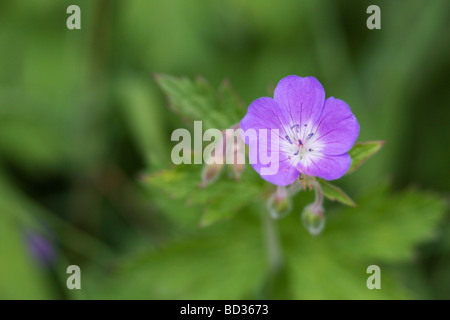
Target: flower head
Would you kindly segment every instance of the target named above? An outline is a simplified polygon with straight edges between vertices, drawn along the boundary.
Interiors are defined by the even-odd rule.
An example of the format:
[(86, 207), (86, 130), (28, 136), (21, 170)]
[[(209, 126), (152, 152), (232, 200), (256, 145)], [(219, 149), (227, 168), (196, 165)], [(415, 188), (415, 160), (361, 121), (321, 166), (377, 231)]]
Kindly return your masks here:
[[(252, 163), (253, 168), (260, 174), (262, 178), (276, 185), (284, 186), (293, 183), (301, 174), (331, 180), (337, 179), (344, 175), (350, 167), (351, 159), (347, 152), (351, 149), (359, 133), (359, 125), (349, 106), (344, 101), (331, 97), (325, 100), (325, 90), (315, 77), (302, 77), (291, 75), (280, 80), (276, 87), (273, 98), (264, 97), (256, 100), (251, 103), (245, 116), (240, 123), (242, 130), (254, 129), (259, 135), (260, 129), (275, 131), (279, 138), (279, 145), (275, 147), (268, 142), (268, 152), (279, 152), (278, 161), (278, 169), (276, 173), (268, 175), (261, 171), (266, 165), (259, 161)], [(258, 152), (257, 148), (252, 148), (252, 144), (245, 141), (249, 146), (250, 157)], [(260, 159), (256, 154), (255, 159)]]

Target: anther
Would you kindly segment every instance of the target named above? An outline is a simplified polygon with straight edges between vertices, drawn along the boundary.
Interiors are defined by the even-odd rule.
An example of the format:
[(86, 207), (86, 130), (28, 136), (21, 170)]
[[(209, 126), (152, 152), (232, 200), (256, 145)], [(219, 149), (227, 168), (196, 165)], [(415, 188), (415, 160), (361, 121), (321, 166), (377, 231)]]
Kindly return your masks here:
[(313, 133), (309, 133), (311, 134), (308, 134), (307, 139), (310, 139), (313, 135)]
[(287, 134), (285, 137), (290, 144), (293, 144), (289, 136)]

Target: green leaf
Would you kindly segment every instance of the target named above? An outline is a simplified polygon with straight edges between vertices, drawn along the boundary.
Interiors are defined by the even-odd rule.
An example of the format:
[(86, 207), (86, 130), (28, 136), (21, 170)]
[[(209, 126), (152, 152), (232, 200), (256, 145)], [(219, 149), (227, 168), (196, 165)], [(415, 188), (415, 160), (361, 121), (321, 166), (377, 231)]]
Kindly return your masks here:
[[(227, 219), (230, 218), (241, 208), (252, 202), (258, 195), (261, 189), (254, 185), (240, 181), (231, 181), (229, 184), (221, 183), (217, 185), (221, 190), (216, 197), (211, 200), (205, 208), (204, 213), (200, 221), (200, 226), (208, 226), (223, 219)], [(217, 188), (214, 184), (211, 188)]]
[(369, 158), (379, 151), (382, 146), (384, 145), (384, 141), (370, 141), (364, 142), (356, 143), (353, 147), (349, 152), (351, 159), (351, 164), (349, 169), (346, 174), (349, 174), (356, 170), (357, 168)]
[[(388, 196), (386, 192), (372, 192), (358, 201), (358, 207), (341, 211), (342, 217), (335, 222), (334, 226), (330, 228), (328, 235), (332, 238), (335, 247), (347, 248), (351, 247), (347, 255), (361, 258), (366, 257), (392, 262), (404, 260), (412, 257), (414, 247), (416, 243), (429, 239), (434, 235), (434, 229), (445, 211), (446, 207), (445, 202), (435, 194), (422, 192), (415, 190), (406, 190), (399, 194)], [(352, 236), (342, 236), (346, 232), (350, 232)]]
[(107, 299), (113, 298), (142, 299), (245, 299), (254, 297), (264, 280), (267, 270), (265, 266), (266, 261), (264, 243), (261, 238), (259, 219), (257, 214), (246, 212), (246, 216), (238, 221), (221, 226), (210, 231), (210, 228), (200, 230), (195, 238), (181, 242), (174, 242), (156, 250), (149, 251), (130, 257), (106, 276), (106, 284), (95, 288), (98, 280), (86, 283), (86, 288), (94, 298)]
[[(280, 221), (280, 233), (283, 238), (287, 270), (291, 285), (292, 299), (399, 299), (423, 297), (424, 292), (409, 292), (391, 266), (397, 263), (408, 263), (413, 256), (417, 245), (431, 239), (435, 234), (436, 228), (446, 209), (445, 201), (433, 194), (410, 190), (394, 195), (386, 189), (371, 190), (365, 197), (358, 199), (358, 208), (340, 207), (334, 212), (327, 212), (327, 224), (322, 234), (318, 237), (312, 237), (304, 231), (300, 231), (298, 216), (292, 215)], [(368, 290), (365, 282), (369, 276), (366, 272), (367, 267), (374, 264), (380, 266), (382, 274), (381, 290)], [(296, 207), (302, 207), (304, 203), (299, 204), (303, 199), (296, 197)]]
[(144, 185), (161, 191), (167, 195), (173, 200), (181, 200), (186, 207), (198, 206), (203, 213), (200, 219), (200, 226), (208, 226), (221, 220), (230, 218), (241, 208), (251, 202), (260, 194), (263, 187), (253, 181), (253, 172), (246, 170), (239, 181), (232, 179), (220, 179), (212, 184), (204, 188), (200, 187), (201, 170), (200, 166), (188, 165), (180, 165), (173, 168), (161, 171), (157, 173), (148, 175), (143, 178)]
[(243, 102), (234, 90), (230, 83), (226, 78), (221, 84), (218, 90), (218, 99), (220, 106), (221, 110), (227, 113), (231, 118), (237, 122), (242, 118), (245, 113), (245, 107)]
[(169, 169), (165, 169), (152, 174), (144, 175), (142, 178), (142, 182), (147, 185), (155, 187), (167, 194), (170, 197), (176, 199), (188, 199), (195, 190), (199, 189), (200, 181), (200, 175), (199, 166), (195, 165), (188, 166), (186, 165), (180, 165)]
[(330, 200), (335, 201), (341, 202), (341, 203), (346, 205), (355, 207), (356, 205), (354, 201), (341, 189), (338, 187), (333, 185), (322, 179), (319, 178), (317, 179), (322, 189), (324, 196)]
[[(344, 208), (330, 215), (325, 232), (319, 237), (312, 237), (302, 229), (297, 215), (292, 215), (275, 223), (280, 227), (287, 281), (282, 288), (289, 298), (296, 299), (404, 299), (424, 296), (422, 292), (410, 292), (400, 280), (392, 264), (406, 261), (411, 257), (417, 244), (430, 238), (439, 220), (445, 211), (445, 204), (438, 196), (411, 190), (392, 196), (384, 189), (371, 191), (369, 195), (360, 200), (359, 208)], [(134, 257), (129, 257), (104, 276), (104, 281), (87, 281), (85, 289), (89, 297), (100, 299), (119, 298), (154, 299), (231, 299), (253, 299), (269, 277), (265, 243), (261, 233), (258, 213), (264, 206), (250, 206), (240, 211), (239, 220), (199, 230), (192, 239), (167, 244), (156, 250), (150, 250)], [(367, 267), (373, 263), (381, 267), (382, 290), (370, 290), (366, 287)], [(303, 201), (303, 197), (296, 197), (297, 202)]]
[(238, 100), (228, 85), (224, 84), (217, 93), (206, 80), (202, 78), (197, 78), (194, 82), (185, 77), (176, 77), (169, 75), (157, 74), (155, 79), (159, 86), (168, 98), (169, 106), (184, 119), (191, 121), (202, 120), (204, 129), (213, 128), (224, 129), (229, 127), (239, 121), (241, 115), (237, 114), (236, 109), (240, 107), (238, 105)]
[(157, 88), (151, 88), (146, 81), (138, 78), (129, 77), (125, 77), (119, 81), (117, 86), (118, 96), (120, 103), (122, 112), (128, 124), (129, 129), (133, 135), (137, 145), (147, 161), (147, 165), (161, 169), (168, 162), (170, 153), (168, 149), (167, 138), (163, 133), (165, 132), (164, 121), (162, 112), (164, 111), (157, 101), (155, 92)]

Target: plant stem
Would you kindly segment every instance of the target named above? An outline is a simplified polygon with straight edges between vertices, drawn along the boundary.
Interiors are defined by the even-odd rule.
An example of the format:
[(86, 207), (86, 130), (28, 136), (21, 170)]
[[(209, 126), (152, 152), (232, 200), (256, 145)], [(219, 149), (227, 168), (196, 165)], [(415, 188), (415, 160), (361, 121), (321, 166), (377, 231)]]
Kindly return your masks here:
[(271, 273), (275, 273), (279, 271), (283, 265), (283, 253), (281, 244), (278, 230), (277, 221), (271, 218), (270, 213), (263, 209), (263, 217), (264, 231), (265, 231), (264, 235), (267, 247), (268, 258), (269, 266)]
[(315, 200), (313, 204), (316, 208), (322, 208), (323, 204), (323, 194), (322, 189), (320, 185), (315, 178), (311, 181), (311, 185), (313, 186), (315, 193)]

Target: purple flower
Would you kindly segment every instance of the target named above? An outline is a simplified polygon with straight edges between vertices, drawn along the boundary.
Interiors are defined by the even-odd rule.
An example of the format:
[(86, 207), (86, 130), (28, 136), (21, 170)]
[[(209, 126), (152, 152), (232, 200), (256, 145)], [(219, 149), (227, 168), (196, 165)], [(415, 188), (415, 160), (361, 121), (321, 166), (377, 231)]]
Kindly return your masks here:
[[(325, 90), (315, 77), (302, 77), (291, 75), (280, 80), (274, 92), (274, 98), (263, 97), (256, 100), (251, 103), (245, 116), (240, 123), (242, 130), (246, 131), (253, 128), (257, 133), (257, 137), (259, 141), (260, 128), (276, 132), (279, 137), (279, 145), (276, 149), (268, 141), (267, 146), (268, 152), (279, 152), (277, 173), (270, 175), (262, 174), (261, 169), (268, 166), (259, 160), (252, 164), (253, 168), (260, 174), (262, 178), (276, 185), (285, 186), (294, 182), (300, 174), (318, 177), (328, 180), (333, 180), (342, 177), (350, 167), (351, 159), (347, 152), (351, 149), (359, 133), (359, 125), (349, 106), (344, 101), (331, 97), (325, 100)], [(256, 148), (246, 140), (249, 147), (250, 158), (259, 159)]]
[(30, 253), (35, 260), (39, 263), (46, 266), (51, 264), (56, 258), (56, 253), (54, 248), (49, 240), (38, 232), (29, 229), (25, 233), (26, 242)]

